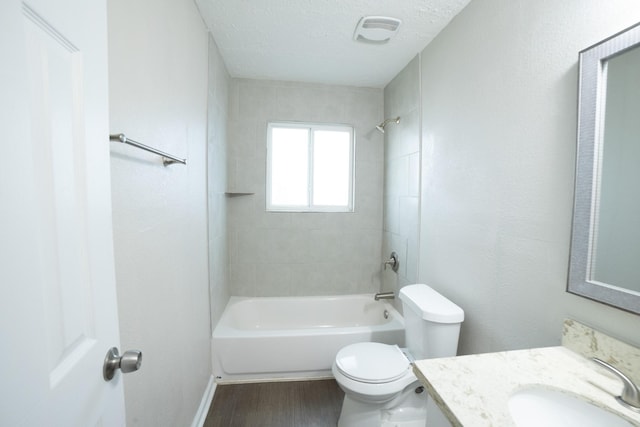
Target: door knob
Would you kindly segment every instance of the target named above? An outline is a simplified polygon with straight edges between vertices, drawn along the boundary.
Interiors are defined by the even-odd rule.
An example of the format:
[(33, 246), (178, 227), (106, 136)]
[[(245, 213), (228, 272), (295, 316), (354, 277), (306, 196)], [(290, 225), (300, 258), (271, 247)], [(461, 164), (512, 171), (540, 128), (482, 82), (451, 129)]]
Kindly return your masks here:
[(114, 377), (116, 369), (120, 369), (124, 373), (134, 372), (140, 368), (142, 361), (142, 352), (138, 350), (132, 350), (126, 351), (121, 357), (117, 347), (114, 347), (109, 350), (105, 358), (103, 369), (103, 376), (105, 381), (109, 381)]

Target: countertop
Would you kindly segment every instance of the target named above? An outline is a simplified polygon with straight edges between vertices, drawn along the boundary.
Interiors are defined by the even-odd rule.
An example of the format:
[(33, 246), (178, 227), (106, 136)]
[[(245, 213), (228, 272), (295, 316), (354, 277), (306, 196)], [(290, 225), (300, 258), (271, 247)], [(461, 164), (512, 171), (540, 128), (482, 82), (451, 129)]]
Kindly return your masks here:
[[(580, 396), (594, 404), (618, 415), (635, 425), (640, 426), (640, 414), (623, 407), (615, 399), (623, 389), (621, 381), (586, 357), (563, 346), (559, 346), (424, 360), (415, 361), (414, 371), (453, 426), (476, 427), (486, 426), (501, 427), (514, 426), (508, 407), (508, 399), (515, 391), (533, 387), (549, 388)], [(606, 357), (598, 355), (604, 360), (609, 362)], [(576, 322), (578, 328), (585, 327)], [(575, 325), (571, 323), (571, 329), (575, 329)]]

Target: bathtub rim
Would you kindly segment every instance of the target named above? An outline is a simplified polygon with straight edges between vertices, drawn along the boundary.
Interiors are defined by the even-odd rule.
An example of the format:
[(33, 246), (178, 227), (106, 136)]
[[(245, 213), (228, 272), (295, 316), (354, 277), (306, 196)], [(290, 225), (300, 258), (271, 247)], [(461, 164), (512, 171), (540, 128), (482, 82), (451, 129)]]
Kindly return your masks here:
[[(223, 362), (217, 358), (224, 358), (216, 347), (218, 339), (235, 339), (242, 340), (254, 338), (277, 338), (290, 339), (318, 336), (323, 338), (334, 335), (338, 336), (364, 334), (381, 334), (385, 337), (395, 335), (394, 341), (401, 340), (402, 342), (392, 342), (399, 345), (404, 344), (404, 335), (405, 321), (402, 315), (389, 300), (375, 301), (391, 313), (389, 321), (378, 325), (367, 325), (318, 328), (280, 329), (273, 330), (255, 329), (238, 329), (229, 326), (227, 320), (229, 308), (242, 301), (262, 299), (295, 300), (300, 298), (309, 299), (330, 299), (352, 297), (374, 301), (373, 293), (337, 295), (326, 296), (246, 297), (231, 296), (218, 323), (212, 332), (211, 341), (211, 353), (213, 361), (213, 373), (218, 384), (269, 382), (316, 380), (328, 379), (333, 378), (331, 371), (332, 362), (322, 369), (311, 369), (303, 371), (253, 372), (241, 374), (225, 372), (222, 367)], [(387, 342), (383, 340), (370, 339), (367, 341)], [(363, 342), (367, 339), (359, 339), (352, 342)], [(347, 344), (338, 347), (335, 352), (342, 348)]]
[[(286, 335), (300, 335), (303, 331), (307, 331), (312, 335), (325, 335), (327, 331), (339, 329), (344, 330), (366, 328), (373, 327), (378, 330), (392, 330), (397, 329), (393, 326), (397, 321), (404, 328), (405, 324), (403, 315), (395, 307), (389, 300), (384, 300), (374, 301), (374, 294), (350, 294), (348, 295), (316, 296), (260, 297), (240, 297), (234, 296), (230, 297), (216, 326), (212, 332), (212, 338), (228, 338), (242, 336), (252, 336), (258, 332), (261, 336), (279, 336), (280, 332), (287, 331)], [(367, 299), (370, 297), (372, 301), (385, 307), (389, 314), (389, 321), (374, 325), (367, 324), (350, 326), (338, 326), (306, 327), (286, 329), (238, 328), (232, 325), (232, 321), (228, 318), (231, 316), (231, 311), (234, 306), (246, 301), (261, 300), (269, 300), (292, 301), (298, 299), (324, 299), (328, 300), (337, 299), (346, 297), (358, 297), (358, 299)]]

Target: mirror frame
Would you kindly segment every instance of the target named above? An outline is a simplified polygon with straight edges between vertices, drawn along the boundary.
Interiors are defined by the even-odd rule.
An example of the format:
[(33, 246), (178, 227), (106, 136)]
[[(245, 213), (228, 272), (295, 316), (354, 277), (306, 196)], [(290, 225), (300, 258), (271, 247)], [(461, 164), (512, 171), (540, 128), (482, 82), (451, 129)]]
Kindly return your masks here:
[(606, 92), (606, 69), (604, 65), (607, 60), (640, 45), (640, 23), (579, 52), (579, 105), (574, 210), (567, 291), (588, 298), (640, 315), (640, 293), (613, 285), (591, 280), (591, 259), (594, 240), (594, 230), (598, 207), (598, 178), (600, 173), (602, 140), (604, 124), (604, 104)]

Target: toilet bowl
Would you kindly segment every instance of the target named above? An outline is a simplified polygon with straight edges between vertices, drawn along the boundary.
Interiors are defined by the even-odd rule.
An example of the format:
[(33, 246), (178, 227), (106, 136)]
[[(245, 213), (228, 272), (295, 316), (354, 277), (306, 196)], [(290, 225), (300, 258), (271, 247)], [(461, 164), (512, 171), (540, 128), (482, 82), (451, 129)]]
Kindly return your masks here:
[[(379, 343), (365, 342), (350, 345), (339, 350), (332, 368), (333, 375), (345, 394), (345, 398), (338, 426), (345, 427), (396, 426), (408, 427), (413, 425), (423, 427), (426, 413), (426, 396), (413, 372), (409, 359), (398, 346)], [(416, 420), (417, 424), (406, 424), (412, 420)]]
[(392, 399), (409, 384), (417, 380), (412, 371), (412, 367), (408, 359), (397, 346), (378, 343), (365, 342), (346, 346), (338, 352), (332, 370), (335, 377), (340, 379), (339, 384), (343, 387), (348, 389), (352, 398), (366, 403), (371, 402), (383, 403)]
[[(345, 394), (338, 427), (397, 427), (422, 427), (435, 425), (427, 422), (427, 394), (414, 374), (412, 363), (414, 359), (452, 356), (456, 355), (460, 324), (464, 317), (463, 311), (450, 301), (426, 285), (419, 284), (406, 286), (399, 291), (405, 317), (405, 334), (407, 349), (401, 349), (397, 346), (371, 342), (352, 344), (343, 348), (337, 353), (332, 369), (335, 379)], [(443, 418), (438, 414), (437, 419)]]

